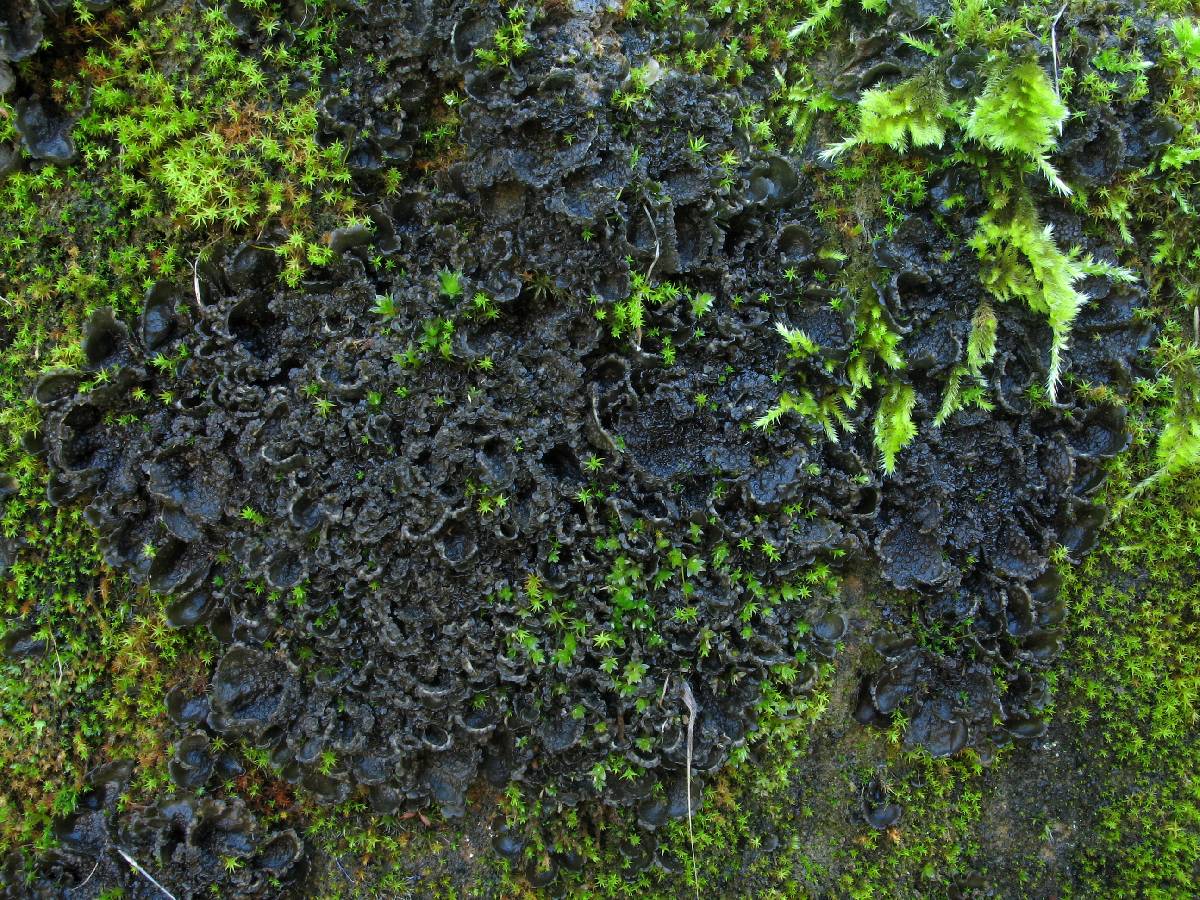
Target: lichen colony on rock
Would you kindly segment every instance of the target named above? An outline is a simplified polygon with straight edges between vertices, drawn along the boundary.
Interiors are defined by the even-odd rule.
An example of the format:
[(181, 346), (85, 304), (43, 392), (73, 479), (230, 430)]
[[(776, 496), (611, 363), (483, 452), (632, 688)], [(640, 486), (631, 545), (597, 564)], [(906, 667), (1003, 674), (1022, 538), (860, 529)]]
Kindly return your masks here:
[[(330, 74), (320, 115), (324, 138), (343, 141), (358, 190), (371, 198), (370, 224), (329, 235), (338, 258), (289, 287), (280, 276), (283, 231), (216, 245), (182, 278), (155, 284), (136, 323), (99, 311), (86, 324), (84, 371), (51, 373), (37, 385), (55, 504), (84, 503), (108, 563), (167, 595), (172, 625), (209, 627), (225, 646), (212, 674), (210, 704), (188, 720), (170, 769), (181, 791), (200, 791), (221, 765), (209, 739), (243, 737), (267, 751), (286, 779), (333, 803), (362, 788), (377, 813), (434, 805), (459, 816), (473, 780), (546, 786), (567, 806), (595, 799), (637, 809), (651, 825), (681, 813), (689, 718), (682, 686), (695, 693), (693, 777), (715, 773), (755, 733), (764, 683), (803, 697), (849, 627), (830, 588), (838, 573), (866, 565), (915, 598), (920, 620), (957, 637), (939, 646), (917, 640), (898, 619), (873, 637), (880, 668), (863, 676), (856, 717), (880, 725), (904, 710), (907, 742), (940, 755), (1038, 736), (1062, 617), (1052, 552), (1086, 553), (1106, 512), (1091, 500), (1126, 436), (1121, 411), (1071, 392), (1045, 400), (1053, 328), (1034, 308), (989, 299), (970, 240), (989, 207), (989, 188), (965, 159), (947, 164), (904, 222), (850, 254), (811, 204), (825, 175), (815, 142), (791, 154), (764, 151), (735, 126), (738, 105), (767, 98), (774, 84), (756, 77), (722, 92), (652, 59), (659, 36), (586, 4), (556, 5), (526, 31), (536, 50), (503, 67), (484, 53), (507, 20), (498, 4), (379, 4), (346, 24), (357, 58)], [(1124, 391), (1152, 334), (1134, 315), (1141, 287), (1090, 276), (1061, 366), (1072, 378)], [(427, 111), (457, 89), (460, 153), (397, 187), (385, 185), (386, 167), (423, 158)], [(145, 814), (146, 826), (191, 859), (198, 821), (239, 832), (239, 810), (186, 799)], [(914, 74), (914, 52), (894, 39), (906, 24), (898, 11), (871, 54), (845, 71), (850, 94)], [(1062, 176), (1105, 180), (1141, 159), (1131, 137), (1111, 159), (1095, 160), (1084, 126), (1070, 125)], [(1044, 180), (1028, 179), (1057, 241), (1111, 260)], [(250, 872), (286, 869), (294, 837), (284, 832), (245, 846)], [(916, 431), (897, 433), (884, 475), (875, 418), (884, 401)], [(986, 83), (966, 53), (947, 61), (949, 91)], [(950, 381), (978, 386), (977, 401), (940, 418)], [(988, 364), (968, 364), (972, 332), (987, 327)], [(883, 828), (899, 815), (879, 798), (867, 816)], [(784, 391), (791, 398), (766, 429), (753, 427)]]

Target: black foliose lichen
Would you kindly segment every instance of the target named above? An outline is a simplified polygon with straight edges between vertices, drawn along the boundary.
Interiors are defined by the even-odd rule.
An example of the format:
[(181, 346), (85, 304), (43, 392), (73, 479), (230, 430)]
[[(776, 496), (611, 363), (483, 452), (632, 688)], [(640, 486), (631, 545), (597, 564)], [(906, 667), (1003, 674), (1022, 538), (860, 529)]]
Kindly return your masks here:
[[(190, 792), (166, 796), (150, 806), (120, 812), (120, 796), (128, 787), (133, 770), (132, 762), (119, 762), (100, 767), (89, 775), (89, 784), (74, 813), (56, 827), (57, 846), (48, 852), (31, 879), (21, 877), (19, 861), (7, 870), (6, 896), (50, 897), (93, 897), (118, 888), (122, 896), (151, 898), (165, 893), (148, 867), (163, 875), (177, 898), (222, 895), (245, 897), (287, 897), (306, 872), (303, 840), (291, 829), (267, 830), (240, 799), (201, 798)], [(185, 755), (197, 755), (197, 748), (186, 750)]]
[[(863, 678), (857, 717), (879, 724), (905, 709), (908, 741), (940, 755), (1039, 733), (1047, 692), (1038, 674), (1054, 657), (1060, 620), (1051, 551), (1086, 552), (1105, 513), (1090, 499), (1126, 435), (1121, 413), (1079, 397), (1044, 401), (1049, 326), (1017, 303), (995, 305), (997, 354), (984, 385), (991, 400), (933, 425), (984, 293), (975, 259), (961, 247), (988, 205), (973, 168), (956, 162), (908, 219), (850, 262), (809, 202), (823, 173), (814, 156), (764, 151), (733, 127), (735, 106), (769, 94), (762, 77), (722, 92), (653, 58), (653, 36), (600, 8), (556, 6), (527, 35), (536, 51), (500, 67), (482, 53), (501, 20), (496, 9), (434, 3), (384, 4), (350, 20), (346, 40), (379, 68), (351, 62), (330, 76), (320, 116), (323, 139), (343, 142), (359, 190), (373, 199), (370, 221), (327, 236), (338, 258), (290, 287), (280, 281), (279, 232), (213, 248), (183, 280), (155, 284), (136, 323), (99, 311), (85, 327), (84, 371), (51, 373), (38, 386), (55, 503), (84, 502), (108, 563), (169, 596), (168, 617), (178, 627), (206, 624), (226, 646), (170, 766), (180, 789), (197, 790), (212, 774), (207, 735), (245, 738), (266, 749), (285, 777), (331, 803), (363, 790), (378, 813), (431, 804), (457, 816), (474, 779), (550, 786), (563, 805), (595, 798), (636, 809), (649, 827), (686, 813), (685, 772), (715, 773), (758, 729), (763, 685), (772, 679), (795, 698), (811, 690), (850, 625), (826, 587), (841, 568), (867, 563), (914, 597), (922, 623), (956, 638), (940, 644), (907, 637), (898, 618), (876, 638), (880, 669)], [(881, 475), (870, 423), (883, 389), (873, 381), (835, 429), (804, 415), (753, 428), (786, 373), (820, 404), (850, 391), (868, 329), (895, 336), (906, 365), (888, 376), (909, 395), (916, 431), (893, 475)], [(1150, 335), (1133, 315), (1140, 289), (1092, 278), (1067, 364), (1077, 378), (1123, 390)], [(456, 148), (430, 158), (427, 112), (458, 84)], [(185, 837), (195, 822), (241, 815), (199, 804), (155, 812), (150, 830)], [(915, 51), (893, 48), (882, 62), (846, 73), (845, 91), (910, 73)], [(1088, 243), (1066, 204), (1046, 201), (1058, 232)], [(382, 171), (418, 159), (429, 174), (387, 189)], [(820, 349), (790, 356), (780, 334), (800, 330)], [(893, 813), (872, 800), (864, 816), (884, 828)], [(703, 153), (705, 146), (736, 148), (730, 160)]]

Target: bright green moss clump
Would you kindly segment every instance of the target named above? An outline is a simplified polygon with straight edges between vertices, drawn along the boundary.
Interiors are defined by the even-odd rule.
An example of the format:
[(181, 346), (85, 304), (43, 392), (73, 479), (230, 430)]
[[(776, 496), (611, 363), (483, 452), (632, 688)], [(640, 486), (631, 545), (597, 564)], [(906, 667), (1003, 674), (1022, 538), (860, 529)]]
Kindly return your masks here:
[[(1088, 776), (1099, 793), (1099, 827), (1091, 839), (1079, 842), (1078, 854), (1083, 873), (1082, 892), (1118, 896), (1192, 896), (1200, 889), (1197, 877), (1200, 855), (1200, 737), (1200, 578), (1200, 473), (1194, 469), (1173, 480), (1160, 479), (1131, 501), (1121, 504), (1138, 481), (1158, 466), (1154, 453), (1156, 417), (1148, 416), (1135, 422), (1136, 445), (1131, 456), (1117, 461), (1108, 494), (1120, 511), (1101, 547), (1080, 567), (1070, 570), (1066, 587), (1071, 619), (1066, 661), (1067, 689), (1058, 707), (1079, 729), (1077, 740), (1088, 749)], [(1166, 378), (1146, 387), (1146, 393), (1169, 397), (1170, 386)]]
[(1064, 194), (1071, 194), (1071, 189), (1062, 180), (1048, 160), (1048, 155), (1055, 147), (1067, 110), (1045, 71), (1037, 61), (1025, 60), (993, 74), (968, 119), (966, 131), (968, 135), (991, 149), (1029, 158), (1055, 188)]

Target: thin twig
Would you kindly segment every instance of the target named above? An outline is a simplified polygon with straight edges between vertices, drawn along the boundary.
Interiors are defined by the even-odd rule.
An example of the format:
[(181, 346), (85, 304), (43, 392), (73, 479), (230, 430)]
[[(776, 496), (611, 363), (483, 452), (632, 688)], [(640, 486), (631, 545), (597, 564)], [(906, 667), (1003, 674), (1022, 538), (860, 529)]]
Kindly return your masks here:
[(64, 673), (60, 655), (58, 650), (53, 628), (49, 628), (49, 633), (50, 641), (54, 652), (58, 673), (56, 685), (60, 685), (62, 681)]
[(100, 860), (98, 857), (93, 867), (93, 868), (86, 879), (81, 883), (72, 889), (77, 891), (81, 890), (91, 880), (98, 868)]
[(356, 884), (355, 880), (344, 867), (339, 856), (334, 856), (334, 861), (338, 869), (351, 884)]
[[(1058, 55), (1056, 35), (1056, 29), (1059, 21), (1064, 12), (1070, 0), (1066, 0), (1052, 21), (1051, 26), (1051, 44), (1055, 92), (1057, 97), (1061, 102), (1061, 96), (1059, 82), (1059, 72)], [(1062, 131), (1062, 124), (1060, 120), (1058, 127), (1061, 136)]]
[(200, 258), (198, 254), (192, 265), (193, 275), (193, 284), (195, 296), (197, 304), (197, 311), (202, 310), (204, 306), (201, 298), (200, 285), (198, 273), (198, 265)]
[(691, 778), (693, 751), (694, 725), (698, 710), (696, 702), (689, 683), (684, 681), (682, 687), (683, 701), (689, 713), (687, 736), (686, 783), (688, 829), (692, 868), (693, 884), (696, 898), (699, 900), (698, 870), (696, 861), (694, 841)]
[(198, 310), (203, 309), (204, 304), (201, 298), (200, 285), (198, 271), (198, 266), (203, 255), (215, 245), (218, 241), (213, 241), (201, 248), (192, 264), (193, 278), (193, 286)]
[[(652, 273), (660, 258), (661, 249), (661, 245), (654, 219), (647, 204), (643, 203), (642, 205), (647, 217), (653, 233), (655, 244), (655, 255), (647, 271), (645, 278), (647, 289), (650, 285)], [(640, 351), (640, 346), (642, 334), (640, 325), (634, 333), (634, 345)]]
[(654, 258), (647, 271), (646, 276), (646, 282), (649, 285), (653, 271), (659, 260), (661, 248), (660, 241), (653, 216), (647, 204), (643, 202), (643, 209), (646, 214), (651, 227), (655, 242), (655, 253)]
[(152, 876), (135, 860), (121, 848), (117, 847), (117, 851), (136, 872), (144, 877), (149, 881), (170, 900), (176, 900), (176, 898)]

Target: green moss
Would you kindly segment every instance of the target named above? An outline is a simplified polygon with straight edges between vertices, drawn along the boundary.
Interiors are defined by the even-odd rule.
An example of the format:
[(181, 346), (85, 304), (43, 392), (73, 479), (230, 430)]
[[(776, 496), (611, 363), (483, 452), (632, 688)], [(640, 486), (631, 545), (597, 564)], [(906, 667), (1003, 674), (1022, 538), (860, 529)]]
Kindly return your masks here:
[(873, 89), (865, 92), (858, 103), (860, 119), (855, 134), (821, 154), (826, 160), (834, 159), (850, 148), (861, 143), (883, 145), (902, 153), (909, 147), (941, 146), (945, 140), (947, 113), (945, 92), (937, 76), (930, 73), (911, 78), (890, 89)]
[(1053, 401), (1058, 390), (1062, 354), (1067, 346), (1072, 324), (1087, 299), (1075, 286), (1086, 276), (1099, 275), (1130, 284), (1138, 279), (1130, 269), (1097, 262), (1076, 250), (1065, 254), (1056, 244), (1051, 226), (1039, 224), (1035, 210), (1025, 197), (1019, 197), (1013, 204), (990, 210), (981, 218), (978, 229), (969, 242), (980, 258), (982, 282), (989, 291), (1002, 301), (1014, 298), (1024, 300), (1031, 310), (1046, 317), (1052, 333), (1046, 391)]
[[(301, 71), (316, 77), (331, 56), (337, 24), (329, 13), (316, 13), (291, 45), (268, 55), (284, 74), (273, 77), (235, 50), (233, 29), (220, 10), (188, 6), (170, 23), (158, 16), (130, 28), (143, 3), (96, 20), (80, 5), (55, 64), (71, 76), (53, 83), (57, 101), (83, 114), (74, 131), (80, 159), (72, 166), (10, 173), (0, 185), (0, 325), (8, 336), (0, 356), (0, 471), (12, 476), (15, 492), (3, 502), (2, 536), (21, 548), (0, 587), (1, 636), (28, 635), (42, 649), (28, 658), (0, 661), (0, 766), (8, 776), (0, 790), (0, 852), (50, 846), (50, 821), (73, 810), (89, 768), (109, 759), (135, 759), (139, 765), (133, 791), (141, 797), (166, 789), (163, 697), (170, 684), (192, 680), (200, 687), (211, 648), (201, 632), (178, 633), (165, 626), (158, 600), (103, 567), (94, 536), (78, 508), (53, 509), (46, 498), (47, 472), (31, 447), (41, 423), (29, 389), (41, 372), (81, 364), (79, 325), (93, 310), (109, 305), (126, 317), (137, 314), (144, 290), (157, 279), (179, 274), (211, 238), (211, 226), (218, 220), (232, 232), (277, 221), (291, 230), (286, 271), (291, 278), (328, 255), (320, 230), (355, 219), (341, 147), (316, 147), (315, 92), (275, 105), (289, 76)], [(278, 5), (251, 2), (259, 28), (272, 35), (281, 30)], [(167, 76), (162, 57), (194, 54), (202, 63), (194, 75), (184, 66)], [(0, 138), (11, 137), (12, 108), (0, 105)]]
[(1037, 61), (1027, 60), (998, 70), (990, 77), (984, 91), (977, 100), (966, 125), (966, 132), (970, 137), (991, 149), (1031, 160), (1056, 189), (1065, 194), (1072, 192), (1050, 164), (1047, 156), (1055, 147), (1067, 111), (1048, 75)]
[(915, 391), (910, 387), (900, 383), (893, 383), (884, 392), (874, 420), (874, 442), (881, 455), (881, 466), (888, 475), (895, 471), (896, 458), (901, 449), (916, 435), (916, 427), (912, 419), (912, 413), (916, 400)]
[[(95, 142), (83, 151), (88, 161), (101, 161), (114, 154), (125, 191), (154, 197), (178, 228), (241, 230), (276, 220), (295, 237), (284, 244), (285, 279), (294, 285), (307, 266), (327, 262), (332, 252), (318, 240), (320, 230), (340, 224), (367, 224), (349, 193), (350, 174), (344, 163), (348, 149), (336, 140), (323, 148), (316, 141), (318, 89), (292, 91), (291, 82), (298, 76), (315, 83), (334, 54), (338, 21), (326, 11), (318, 11), (302, 30), (282, 25), (276, 6), (260, 3), (256, 25), (266, 45), (261, 58), (240, 55), (235, 42), (238, 33), (219, 7), (209, 8), (182, 22), (154, 18), (132, 30), (126, 38), (86, 53), (86, 66), (97, 83), (91, 109), (77, 131)], [(194, 75), (188, 68), (168, 75), (157, 61), (162, 54), (194, 55), (201, 63)]]
[(1195, 727), (1200, 711), (1200, 582), (1195, 578), (1200, 544), (1200, 470), (1158, 481), (1134, 500), (1123, 503), (1140, 479), (1156, 470), (1155, 443), (1161, 416), (1170, 414), (1169, 387), (1150, 384), (1143, 389), (1161, 401), (1134, 421), (1135, 444), (1129, 456), (1116, 462), (1106, 495), (1121, 510), (1099, 549), (1081, 566), (1070, 571), (1065, 588), (1071, 623), (1065, 660), (1066, 691), (1058, 706), (1078, 726), (1080, 744), (1087, 747), (1088, 777), (1099, 799), (1099, 825), (1092, 839), (1078, 844), (1078, 863), (1083, 873), (1081, 892), (1102, 891), (1109, 896), (1184, 896), (1197, 892), (1196, 872), (1200, 859), (1200, 741)]

